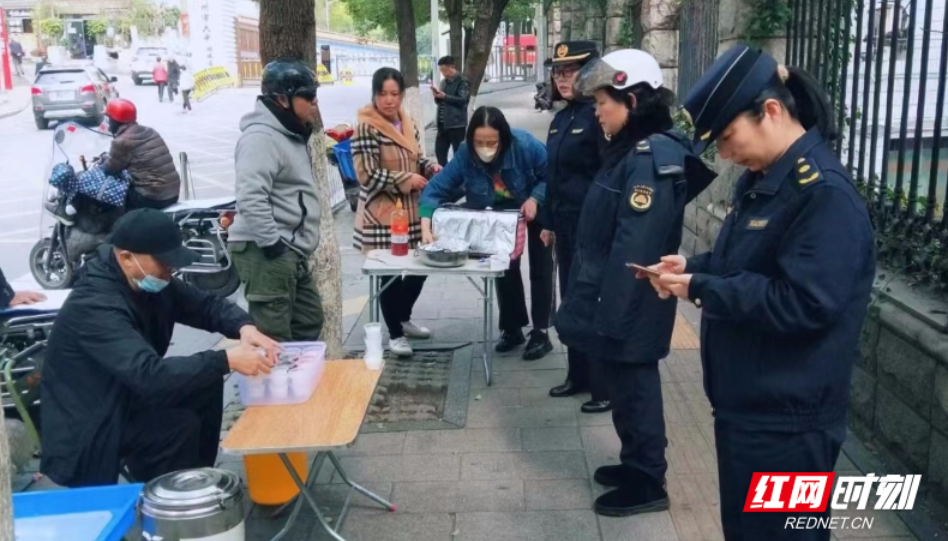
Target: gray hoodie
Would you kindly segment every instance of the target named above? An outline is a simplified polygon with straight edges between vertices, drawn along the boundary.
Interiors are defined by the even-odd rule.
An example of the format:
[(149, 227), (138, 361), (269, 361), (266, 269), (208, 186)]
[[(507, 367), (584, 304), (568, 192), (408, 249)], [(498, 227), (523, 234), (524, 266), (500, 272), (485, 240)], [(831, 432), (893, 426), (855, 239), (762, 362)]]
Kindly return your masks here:
[(252, 241), (262, 248), (269, 247), (281, 241), (306, 256), (315, 251), (319, 244), (320, 213), (310, 156), (305, 138), (286, 129), (264, 104), (257, 101), (254, 111), (244, 116), (239, 124), (242, 134), (236, 147), (236, 186), (237, 216), (229, 231), (229, 242)]

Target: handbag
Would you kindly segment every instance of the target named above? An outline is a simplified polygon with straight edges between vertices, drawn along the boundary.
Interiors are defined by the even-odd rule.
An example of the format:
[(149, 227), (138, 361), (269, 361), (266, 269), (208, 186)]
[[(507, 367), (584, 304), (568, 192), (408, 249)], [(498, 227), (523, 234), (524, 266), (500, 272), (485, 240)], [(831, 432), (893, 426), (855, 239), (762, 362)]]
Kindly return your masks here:
[(494, 255), (509, 255), (511, 260), (516, 260), (522, 255), (526, 241), (526, 222), (520, 210), (507, 211), (475, 210), (452, 205), (439, 208), (434, 212), (432, 219), (432, 232), (436, 238), (458, 239), (468, 242), (471, 255), (477, 257), (488, 257)]

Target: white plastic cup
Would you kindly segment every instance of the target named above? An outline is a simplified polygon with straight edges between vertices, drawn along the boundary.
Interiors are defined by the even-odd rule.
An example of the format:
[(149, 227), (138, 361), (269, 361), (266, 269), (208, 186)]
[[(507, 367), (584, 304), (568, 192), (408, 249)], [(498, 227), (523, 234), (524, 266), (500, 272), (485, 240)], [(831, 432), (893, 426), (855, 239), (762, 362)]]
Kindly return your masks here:
[(253, 402), (258, 402), (262, 400), (266, 393), (266, 386), (265, 379), (259, 375), (255, 377), (245, 377), (249, 400)]
[(305, 367), (303, 368), (299, 368), (289, 373), (289, 387), (290, 391), (295, 398), (302, 398), (308, 395), (312, 381), (313, 369), (312, 367)]
[(269, 376), (269, 387), (271, 398), (278, 400), (284, 400), (287, 398), (289, 391), (289, 373), (285, 367), (277, 367), (272, 370)]

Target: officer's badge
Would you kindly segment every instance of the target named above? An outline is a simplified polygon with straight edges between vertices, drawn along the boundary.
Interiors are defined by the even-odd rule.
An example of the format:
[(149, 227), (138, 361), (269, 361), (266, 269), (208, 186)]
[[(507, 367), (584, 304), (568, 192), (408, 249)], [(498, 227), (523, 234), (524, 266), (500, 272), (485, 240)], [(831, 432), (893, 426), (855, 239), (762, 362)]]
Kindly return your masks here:
[(647, 211), (650, 207), (652, 203), (653, 188), (643, 185), (638, 185), (633, 188), (633, 192), (629, 202), (632, 209), (641, 212)]
[(556, 52), (558, 57), (562, 58), (567, 56), (569, 53), (569, 49), (567, 45), (563, 44), (558, 47)]

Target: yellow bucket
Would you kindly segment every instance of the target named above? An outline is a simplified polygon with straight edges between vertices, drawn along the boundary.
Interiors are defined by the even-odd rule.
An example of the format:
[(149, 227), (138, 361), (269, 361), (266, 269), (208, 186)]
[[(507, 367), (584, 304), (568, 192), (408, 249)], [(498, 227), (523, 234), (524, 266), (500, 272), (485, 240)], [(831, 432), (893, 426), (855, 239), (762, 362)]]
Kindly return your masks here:
[[(299, 490), (285, 467), (283, 462), (277, 454), (247, 455), (244, 459), (249, 496), (253, 502), (262, 505), (281, 505), (290, 501), (298, 494)], [(301, 479), (305, 482), (308, 474), (307, 457), (305, 453), (288, 453), (287, 457)]]

